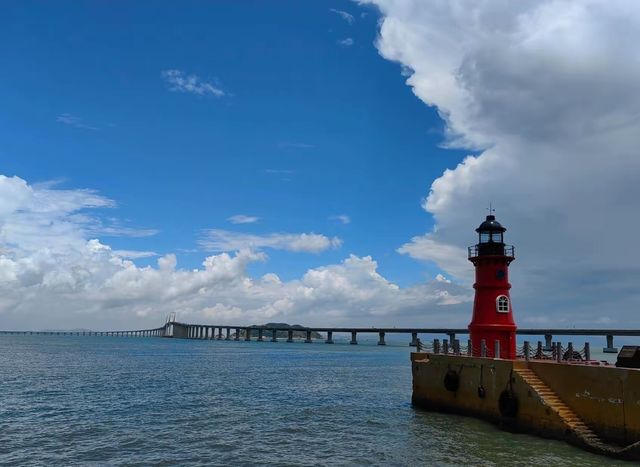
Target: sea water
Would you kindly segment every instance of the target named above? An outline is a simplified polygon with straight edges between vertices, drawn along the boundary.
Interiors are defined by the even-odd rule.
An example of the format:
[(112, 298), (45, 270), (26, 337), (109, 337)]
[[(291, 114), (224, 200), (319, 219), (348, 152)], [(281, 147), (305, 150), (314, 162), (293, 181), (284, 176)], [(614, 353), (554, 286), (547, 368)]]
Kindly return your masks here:
[(0, 464), (5, 465), (311, 465), (370, 465), (395, 466), (446, 465), (612, 465), (621, 463), (581, 451), (565, 443), (505, 432), (486, 422), (466, 417), (429, 412), (411, 407), (410, 348), (404, 343), (379, 347), (372, 341), (353, 346), (343, 340), (333, 345), (314, 343), (207, 341), (157, 338), (1, 335), (0, 340)]

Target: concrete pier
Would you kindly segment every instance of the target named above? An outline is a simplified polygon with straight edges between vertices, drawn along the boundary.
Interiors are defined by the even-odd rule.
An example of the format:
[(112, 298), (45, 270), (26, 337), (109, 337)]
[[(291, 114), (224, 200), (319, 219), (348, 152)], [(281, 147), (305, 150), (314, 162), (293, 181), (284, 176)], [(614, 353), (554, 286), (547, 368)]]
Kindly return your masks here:
[(551, 334), (545, 334), (544, 336), (545, 340), (545, 344), (543, 350), (548, 352), (552, 350), (553, 342), (552, 343), (553, 335)]
[(258, 341), (262, 341), (264, 340), (263, 335), (263, 329), (259, 329), (258, 332)]
[(613, 335), (606, 335), (606, 341), (607, 343), (605, 348), (603, 348), (603, 352), (606, 353), (618, 353), (618, 349), (614, 347), (613, 340)]
[(312, 331), (308, 330), (306, 332), (306, 336), (305, 343), (312, 343)]
[(357, 339), (357, 332), (355, 331), (351, 331), (351, 339), (350, 344), (352, 345), (356, 345), (358, 344)]
[(325, 342), (325, 343), (329, 344), (333, 344), (334, 342), (332, 336), (333, 336), (333, 332), (332, 331), (328, 331), (327, 334), (327, 338)]
[(271, 342), (276, 342), (278, 341), (277, 336), (277, 330), (272, 330), (272, 335)]
[(245, 331), (245, 341), (250, 341), (251, 339), (251, 328), (246, 328)]
[(235, 328), (235, 336), (234, 340), (237, 341), (241, 340), (240, 339), (240, 328)]
[(225, 340), (231, 340), (231, 328), (227, 327), (229, 328), (226, 328), (226, 335)]
[(411, 341), (409, 345), (409, 346), (416, 347), (417, 347), (418, 341), (418, 333), (416, 332), (412, 332), (411, 335)]
[(378, 345), (386, 345), (385, 338), (385, 332), (379, 332), (379, 338)]

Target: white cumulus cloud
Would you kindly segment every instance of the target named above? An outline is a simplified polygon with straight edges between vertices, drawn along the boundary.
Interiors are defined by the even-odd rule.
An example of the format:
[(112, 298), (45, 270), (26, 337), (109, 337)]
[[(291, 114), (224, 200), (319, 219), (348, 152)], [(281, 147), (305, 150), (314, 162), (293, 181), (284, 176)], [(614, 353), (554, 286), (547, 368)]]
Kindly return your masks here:
[(335, 220), (340, 222), (343, 224), (349, 224), (351, 221), (350, 217), (347, 215), (341, 214), (343, 215), (337, 215), (331, 216), (330, 215), (329, 220)]
[(259, 222), (260, 218), (255, 216), (250, 216), (239, 214), (231, 216), (227, 220), (230, 222), (234, 224), (247, 224)]
[(540, 323), (541, 316), (551, 317), (555, 325), (594, 325), (603, 313), (610, 317), (609, 326), (640, 326), (640, 294), (634, 279), (639, 273), (640, 251), (634, 247), (640, 208), (640, 163), (636, 141), (640, 130), (640, 66), (635, 45), (640, 39), (640, 3), (621, 1), (540, 1), (534, 2), (433, 0), (369, 0), (380, 8), (382, 15), (377, 46), (382, 56), (400, 64), (415, 95), (428, 105), (435, 107), (446, 124), (447, 145), (478, 150), (431, 183), (423, 207), (435, 217), (437, 228), (402, 245), (399, 252), (437, 263), (443, 270), (466, 280), (472, 272), (464, 267), (464, 247), (476, 241), (474, 229), (482, 219), (489, 200), (496, 206), (498, 219), (508, 226), (507, 241), (515, 243), (517, 260), (511, 267), (514, 303), (521, 325)]
[(354, 16), (351, 14), (345, 11), (332, 8), (329, 11), (338, 15), (349, 24), (353, 24), (355, 20)]
[[(137, 266), (130, 258), (152, 257), (154, 251), (114, 250), (87, 230), (86, 226), (95, 224), (93, 209), (116, 206), (113, 201), (90, 190), (62, 190), (50, 185), (31, 185), (21, 178), (0, 176), (0, 317), (3, 329), (84, 328), (99, 329), (128, 329), (161, 325), (169, 312), (177, 312), (181, 321), (202, 323), (243, 325), (277, 320), (312, 325), (336, 324), (381, 325), (431, 325), (437, 317), (439, 325), (459, 325), (468, 319), (468, 302), (471, 297), (469, 288), (436, 280), (404, 289), (381, 276), (376, 262), (370, 257), (350, 256), (342, 262), (309, 269), (300, 277), (285, 281), (272, 272), (254, 278), (246, 271), (251, 264), (268, 260), (264, 253), (247, 249), (210, 255), (195, 269), (180, 268), (177, 255), (169, 254), (158, 257), (155, 265)], [(240, 246), (288, 249), (292, 251), (319, 251), (339, 245), (339, 240), (313, 234), (289, 234), (242, 238), (232, 233), (220, 240)]]
[(234, 251), (246, 249), (258, 250), (266, 248), (296, 252), (318, 253), (331, 248), (339, 248), (343, 242), (337, 237), (330, 238), (321, 234), (309, 233), (274, 233), (263, 235), (256, 235), (219, 229), (210, 229), (205, 232), (199, 243), (201, 247), (207, 251), (217, 252), (222, 251)]
[(163, 78), (167, 84), (170, 91), (177, 92), (191, 93), (202, 96), (224, 97), (226, 93), (220, 86), (212, 82), (204, 80), (198, 76), (193, 74), (188, 74), (183, 71), (175, 69), (170, 69), (160, 72)]

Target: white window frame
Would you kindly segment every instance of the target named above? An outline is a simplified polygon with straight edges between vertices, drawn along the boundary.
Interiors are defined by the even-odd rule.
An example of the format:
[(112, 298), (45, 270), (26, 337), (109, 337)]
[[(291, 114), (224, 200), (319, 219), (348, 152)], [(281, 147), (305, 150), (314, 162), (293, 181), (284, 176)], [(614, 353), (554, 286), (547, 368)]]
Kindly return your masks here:
[[(510, 309), (509, 297), (505, 295), (499, 295), (496, 299), (496, 311), (499, 313), (508, 313)], [(504, 306), (500, 306), (505, 304), (506, 302), (506, 309), (505, 311)]]

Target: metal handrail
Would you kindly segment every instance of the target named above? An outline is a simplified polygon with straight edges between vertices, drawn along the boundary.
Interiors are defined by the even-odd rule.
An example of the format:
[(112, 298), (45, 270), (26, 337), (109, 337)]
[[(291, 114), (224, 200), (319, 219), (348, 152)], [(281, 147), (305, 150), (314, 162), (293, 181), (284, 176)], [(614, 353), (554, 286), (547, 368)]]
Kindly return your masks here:
[[(471, 258), (478, 257), (480, 251), (481, 245), (491, 245), (489, 244), (477, 244), (468, 247), (468, 257)], [(515, 249), (513, 245), (506, 245), (506, 243), (503, 247), (503, 255), (509, 257), (515, 258)], [(500, 244), (494, 244), (495, 247)]]

